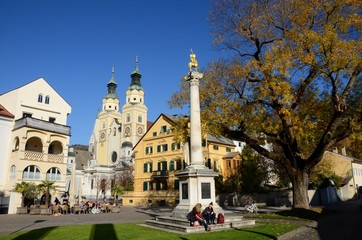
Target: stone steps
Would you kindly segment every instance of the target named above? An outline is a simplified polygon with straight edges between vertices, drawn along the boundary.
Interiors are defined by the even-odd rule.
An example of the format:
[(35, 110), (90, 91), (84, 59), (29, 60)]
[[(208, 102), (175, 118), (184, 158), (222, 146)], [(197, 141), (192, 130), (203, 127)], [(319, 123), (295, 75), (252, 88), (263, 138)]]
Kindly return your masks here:
[[(159, 216), (152, 220), (148, 220), (145, 222), (145, 226), (148, 226), (162, 230), (164, 230), (181, 233), (185, 234), (186, 233), (192, 233), (205, 232), (204, 226), (190, 226), (189, 222), (187, 219), (171, 217), (167, 216)], [(225, 224), (213, 224), (209, 225), (211, 229), (211, 231), (226, 230), (234, 228), (238, 228), (255, 225), (255, 220), (244, 220), (242, 216), (225, 216)]]

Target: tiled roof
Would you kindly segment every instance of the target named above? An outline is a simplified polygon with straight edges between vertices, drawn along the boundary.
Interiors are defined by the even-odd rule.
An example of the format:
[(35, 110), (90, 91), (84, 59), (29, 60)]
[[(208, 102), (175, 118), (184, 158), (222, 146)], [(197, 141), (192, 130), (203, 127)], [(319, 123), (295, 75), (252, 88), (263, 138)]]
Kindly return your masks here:
[(231, 140), (225, 137), (221, 136), (214, 136), (210, 134), (207, 134), (207, 141), (210, 142), (218, 143), (228, 145), (235, 146), (234, 142)]
[(12, 114), (4, 107), (0, 104), (0, 115), (3, 116), (11, 118), (12, 118), (16, 117)]
[(233, 158), (241, 153), (237, 152), (230, 152), (226, 154), (222, 157), (223, 159), (228, 158)]

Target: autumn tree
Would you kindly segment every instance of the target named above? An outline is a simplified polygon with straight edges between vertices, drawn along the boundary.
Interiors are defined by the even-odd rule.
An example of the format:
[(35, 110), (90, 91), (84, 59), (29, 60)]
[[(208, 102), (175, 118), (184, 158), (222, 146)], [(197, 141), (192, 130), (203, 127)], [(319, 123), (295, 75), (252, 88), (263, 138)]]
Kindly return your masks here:
[[(362, 21), (361, 14), (361, 2), (357, 0), (277, 0), (273, 1), (261, 0), (220, 0), (215, 2), (211, 9), (209, 19), (216, 48), (229, 51), (228, 57), (210, 63), (200, 83), (200, 98), (202, 121), (206, 122), (210, 133), (224, 135), (232, 139), (243, 141), (260, 154), (284, 166), (293, 185), (293, 208), (308, 208), (309, 204), (307, 192), (310, 172), (322, 158), (325, 151), (336, 143), (352, 134), (361, 134), (362, 110), (361, 97), (355, 89), (361, 82), (361, 71), (362, 67), (361, 54), (362, 45), (361, 40)], [(188, 87), (184, 86), (180, 91), (172, 96), (170, 103), (172, 107), (181, 107), (188, 103)], [(261, 147), (265, 141), (272, 144), (272, 150)]]

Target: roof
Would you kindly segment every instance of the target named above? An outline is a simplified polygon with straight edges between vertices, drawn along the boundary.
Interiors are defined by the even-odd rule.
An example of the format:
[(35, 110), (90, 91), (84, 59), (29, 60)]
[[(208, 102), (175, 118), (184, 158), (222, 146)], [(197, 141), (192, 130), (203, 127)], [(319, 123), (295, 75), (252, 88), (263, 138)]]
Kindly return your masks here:
[[(179, 117), (181, 116), (177, 115), (170, 115), (162, 113), (161, 113), (157, 119), (152, 123), (151, 122), (147, 122), (147, 131), (139, 140), (133, 148), (134, 150), (138, 144), (139, 143), (141, 142), (144, 137), (154, 124), (162, 117), (172, 125), (173, 125), (178, 118)], [(207, 134), (207, 141), (209, 142), (227, 145), (234, 146), (235, 146), (233, 140), (227, 138), (222, 136), (214, 136), (210, 134)], [(186, 115), (182, 117), (188, 117), (186, 118), (190, 117)]]
[(70, 106), (72, 106), (56, 91), (58, 90), (55, 90), (43, 77), (39, 77), (41, 78), (38, 78), (34, 80), (23, 85), (13, 89), (1, 94), (0, 95), (3, 95), (13, 91), (17, 90), (33, 83), (34, 82), (39, 81), (43, 81), (48, 85), (57, 93), (60, 98)]
[(228, 145), (235, 146), (234, 142), (232, 140), (222, 136), (214, 136), (210, 134), (207, 134), (207, 141), (210, 142), (222, 144)]
[(2, 116), (10, 118), (14, 118), (15, 116), (11, 113), (3, 106), (0, 104), (0, 116)]
[(222, 157), (223, 159), (228, 158), (233, 158), (238, 155), (240, 155), (240, 153), (238, 152), (230, 152), (226, 154)]

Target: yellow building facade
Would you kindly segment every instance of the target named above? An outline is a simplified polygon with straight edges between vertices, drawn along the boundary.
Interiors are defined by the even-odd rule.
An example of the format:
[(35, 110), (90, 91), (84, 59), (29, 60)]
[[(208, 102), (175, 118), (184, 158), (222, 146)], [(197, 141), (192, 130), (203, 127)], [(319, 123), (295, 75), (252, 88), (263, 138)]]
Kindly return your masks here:
[[(123, 205), (130, 206), (168, 205), (172, 206), (177, 204), (179, 199), (179, 183), (175, 175), (190, 164), (187, 153), (188, 149), (187, 145), (179, 144), (175, 143), (173, 129), (177, 117), (161, 114), (140, 140), (134, 148), (134, 191), (130, 192), (126, 192), (123, 196)], [(242, 161), (237, 156), (234, 160), (234, 155), (230, 157), (230, 153), (234, 152), (235, 146), (231, 140), (221, 137), (216, 137), (208, 135), (206, 139), (202, 142), (205, 165), (224, 176), (227, 175), (232, 165), (225, 164), (226, 159), (232, 161)], [(236, 166), (241, 163), (235, 163)]]

